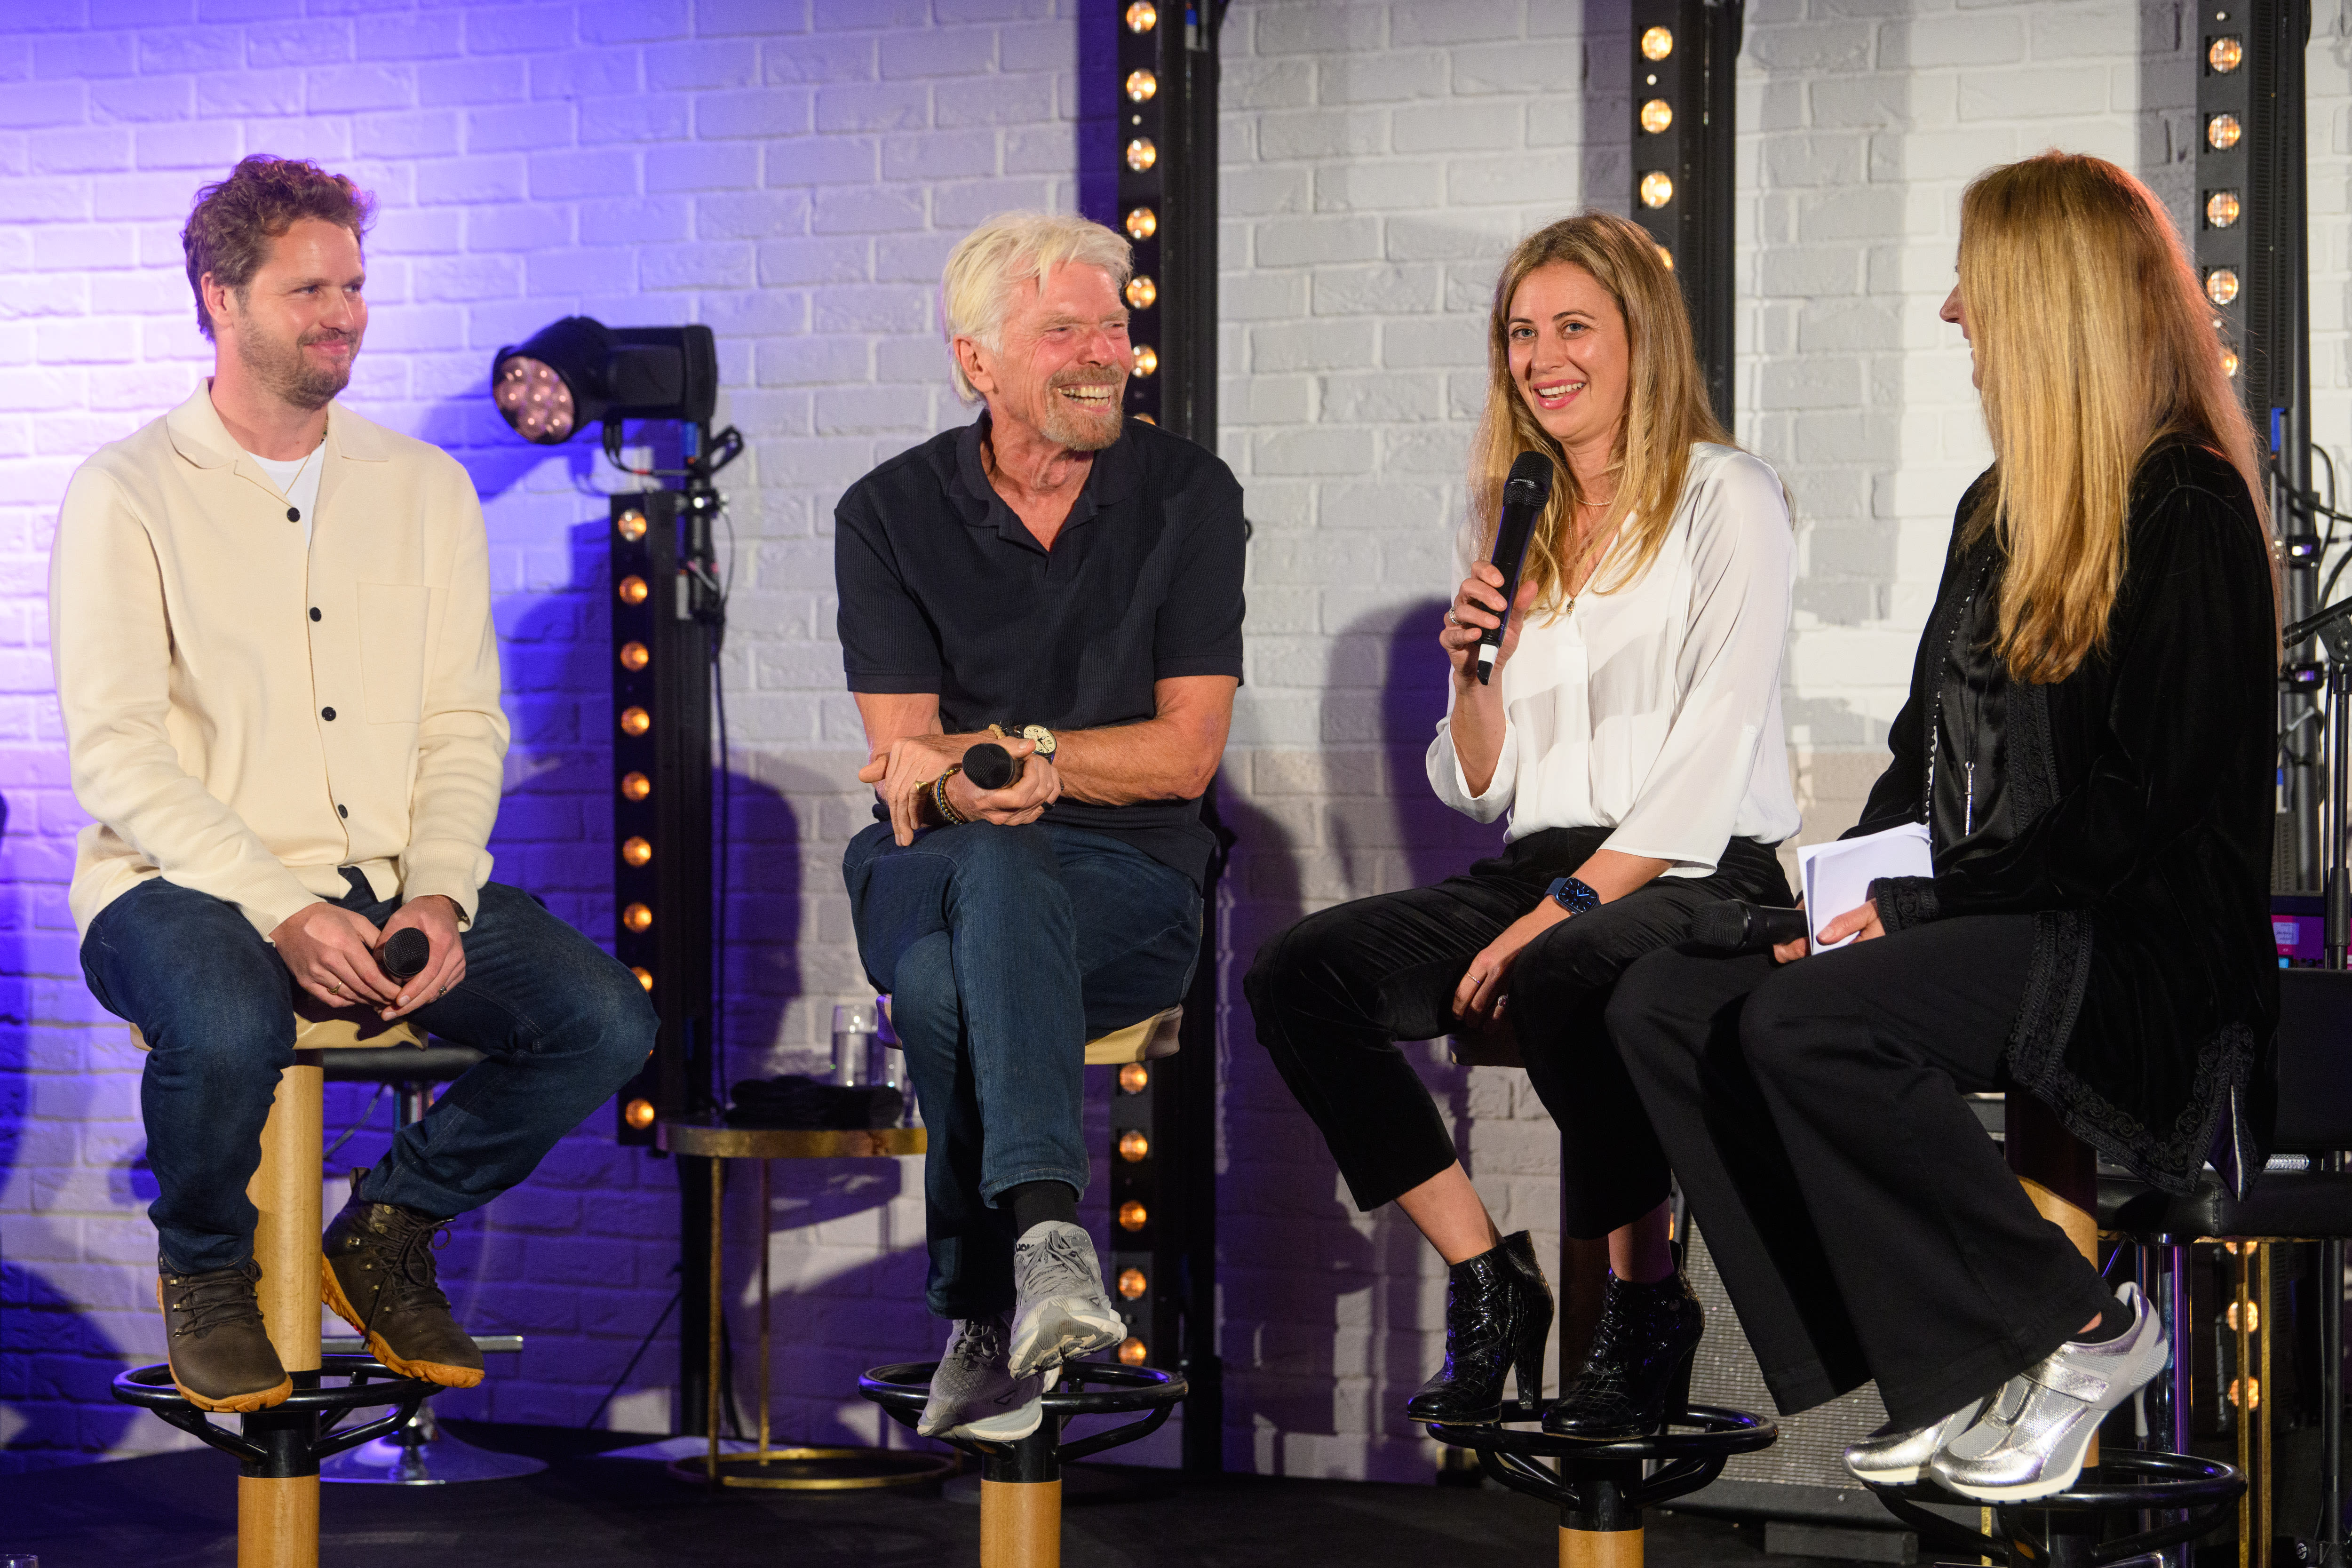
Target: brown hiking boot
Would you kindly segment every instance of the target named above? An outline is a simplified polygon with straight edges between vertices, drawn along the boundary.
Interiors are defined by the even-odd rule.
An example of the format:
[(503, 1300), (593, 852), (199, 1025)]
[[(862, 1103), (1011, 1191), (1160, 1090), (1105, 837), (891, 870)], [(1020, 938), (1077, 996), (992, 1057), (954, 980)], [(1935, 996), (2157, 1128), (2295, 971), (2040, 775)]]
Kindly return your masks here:
[(168, 1362), (175, 1386), (189, 1403), (205, 1411), (247, 1413), (278, 1405), (290, 1394), (293, 1384), (266, 1333), (254, 1287), (262, 1271), (250, 1260), (238, 1268), (185, 1276), (166, 1268), (160, 1271), (156, 1297), (165, 1321)]
[(365, 1202), (353, 1196), (330, 1225), (322, 1240), (322, 1300), (359, 1332), (376, 1359), (394, 1372), (454, 1388), (472, 1387), (484, 1377), (480, 1351), (450, 1315), (447, 1297), (438, 1289), (433, 1253), (450, 1221), (436, 1221), (399, 1205)]

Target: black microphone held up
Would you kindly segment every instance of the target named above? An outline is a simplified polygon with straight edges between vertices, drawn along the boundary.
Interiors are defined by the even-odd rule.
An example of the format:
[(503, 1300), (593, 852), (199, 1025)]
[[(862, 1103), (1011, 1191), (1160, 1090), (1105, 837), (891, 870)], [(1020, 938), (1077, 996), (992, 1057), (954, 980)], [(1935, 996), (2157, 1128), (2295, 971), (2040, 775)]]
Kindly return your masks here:
[(1546, 454), (1528, 450), (1515, 459), (1504, 488), (1503, 501), (1492, 562), (1503, 573), (1502, 607), (1496, 626), (1483, 631), (1477, 653), (1476, 678), (1481, 684), (1490, 683), (1536, 521), (1544, 510), (1554, 478), (1554, 465)]

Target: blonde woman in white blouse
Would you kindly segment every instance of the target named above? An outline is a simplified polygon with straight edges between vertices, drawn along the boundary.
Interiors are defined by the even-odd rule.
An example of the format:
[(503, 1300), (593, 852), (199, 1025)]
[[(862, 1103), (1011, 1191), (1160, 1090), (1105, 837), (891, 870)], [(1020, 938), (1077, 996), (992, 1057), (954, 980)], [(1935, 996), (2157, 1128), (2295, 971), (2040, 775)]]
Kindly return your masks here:
[[(1452, 667), (1450, 710), (1427, 754), (1438, 797), (1482, 823), (1509, 816), (1501, 853), (1436, 886), (1361, 900), (1312, 915), (1265, 946), (1244, 984), (1261, 1040), (1328, 1144), (1360, 1210), (1395, 1201), (1450, 1265), (1446, 1363), (1406, 1407), (1413, 1420), (1494, 1420), (1511, 1370), (1523, 1402), (1538, 1399), (1553, 1301), (1524, 1231), (1503, 1238), (1472, 1186), (1431, 1099), (1396, 1042), (1483, 1027), (1508, 1028), (1563, 1139), (1565, 1225), (1572, 1236), (1607, 1237), (1612, 1274), (1590, 1358), (1544, 1417), (1547, 1429), (1600, 1438), (1651, 1432), (1680, 1408), (1702, 1320), (1666, 1238), (1667, 1163), (1601, 1023), (1614, 980), (1635, 958), (1684, 939), (1692, 910), (1719, 899), (1792, 903), (1772, 847), (1799, 826), (1783, 748), (1779, 688), (1793, 564), (1786, 496), (1769, 467), (1736, 447), (1707, 407), (1680, 291), (1648, 234), (1624, 219), (1588, 211), (1522, 240), (1497, 279), (1489, 329), (1490, 389), (1473, 451), (1465, 572), (1439, 638)], [(1500, 610), (1500, 575), (1488, 562), (1505, 475), (1528, 450), (1550, 456), (1559, 474), (1538, 527), (1490, 685), (1475, 679), (1475, 647)]]

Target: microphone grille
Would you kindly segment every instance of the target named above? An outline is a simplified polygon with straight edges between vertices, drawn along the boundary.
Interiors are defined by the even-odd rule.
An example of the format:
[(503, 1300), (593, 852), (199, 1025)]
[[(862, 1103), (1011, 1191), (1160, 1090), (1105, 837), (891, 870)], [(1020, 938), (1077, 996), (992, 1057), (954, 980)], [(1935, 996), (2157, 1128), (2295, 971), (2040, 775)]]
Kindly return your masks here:
[(1540, 451), (1529, 450), (1520, 454), (1513, 462), (1507, 482), (1507, 486), (1530, 486), (1536, 490), (1538, 502), (1548, 497), (1555, 474), (1554, 464), (1548, 455)]
[(1693, 911), (1690, 919), (1689, 940), (1701, 947), (1717, 950), (1733, 950), (1742, 945), (1747, 937), (1748, 910), (1744, 904), (1736, 900), (1725, 900), (1701, 906)]

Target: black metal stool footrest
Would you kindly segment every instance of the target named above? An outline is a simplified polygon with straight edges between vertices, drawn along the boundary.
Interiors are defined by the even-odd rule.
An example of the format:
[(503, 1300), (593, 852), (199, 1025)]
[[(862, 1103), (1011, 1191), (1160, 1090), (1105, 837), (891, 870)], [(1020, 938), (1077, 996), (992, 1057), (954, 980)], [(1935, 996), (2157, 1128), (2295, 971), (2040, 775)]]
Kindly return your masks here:
[[(1477, 1452), (1483, 1472), (1506, 1487), (1558, 1505), (1575, 1529), (1629, 1529), (1642, 1508), (1680, 1497), (1712, 1482), (1733, 1456), (1769, 1447), (1777, 1438), (1777, 1424), (1769, 1418), (1727, 1408), (1692, 1405), (1660, 1433), (1641, 1438), (1601, 1443), (1517, 1427), (1506, 1422), (1470, 1425), (1426, 1424), (1427, 1434), (1441, 1442)], [(1511, 1419), (1533, 1421), (1538, 1412), (1514, 1407)]]
[[(167, 1363), (131, 1369), (115, 1376), (110, 1389), (117, 1401), (149, 1408), (166, 1422), (240, 1459), (242, 1474), (261, 1479), (316, 1475), (320, 1460), (391, 1433), (412, 1418), (425, 1399), (440, 1391), (439, 1384), (395, 1374), (368, 1355), (331, 1354), (323, 1356), (320, 1374), (349, 1378), (342, 1387), (299, 1386), (279, 1405), (241, 1415), (241, 1434), (217, 1426), (177, 1390)], [(337, 1426), (352, 1410), (388, 1405), (394, 1406), (392, 1414), (345, 1431)]]
[[(1056, 1386), (1042, 1395), (1043, 1415), (1038, 1430), (1013, 1443), (948, 1437), (937, 1439), (982, 1459), (984, 1479), (1003, 1481), (1044, 1481), (1057, 1479), (1061, 1465), (1139, 1440), (1160, 1427), (1189, 1390), (1181, 1375), (1153, 1369), (1092, 1362), (1065, 1362)], [(859, 1392), (907, 1428), (914, 1429), (929, 1394), (929, 1381), (939, 1363), (886, 1364), (867, 1372), (859, 1379)], [(1146, 1418), (1066, 1443), (1059, 1440), (1061, 1421), (1076, 1415), (1124, 1414), (1149, 1411)]]
[[(2231, 1465), (2202, 1458), (2159, 1452), (2110, 1449), (2103, 1451), (2101, 1463), (2065, 1491), (2025, 1501), (1989, 1503), (1961, 1496), (1927, 1480), (1900, 1486), (1865, 1483), (1890, 1512), (1930, 1539), (1943, 1540), (2000, 1563), (2044, 1568), (2081, 1568), (2115, 1563), (2196, 1539), (2223, 1522), (2247, 1489), (2244, 1478)], [(2097, 1539), (2105, 1515), (2145, 1511), (2187, 1512), (2188, 1519), (2104, 1543)], [(1985, 1536), (1923, 1506), (1929, 1503), (1993, 1510), (2000, 1538)]]

